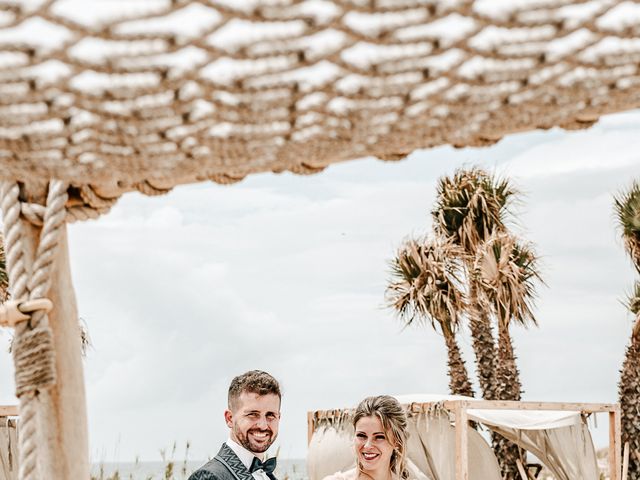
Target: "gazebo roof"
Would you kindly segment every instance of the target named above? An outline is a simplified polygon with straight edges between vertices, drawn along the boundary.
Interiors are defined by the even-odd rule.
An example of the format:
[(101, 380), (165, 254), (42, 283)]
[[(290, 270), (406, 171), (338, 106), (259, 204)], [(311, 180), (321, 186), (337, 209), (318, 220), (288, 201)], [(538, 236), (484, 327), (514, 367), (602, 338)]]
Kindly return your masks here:
[(281, 0), (236, 2), (232, 0), (167, 0), (86, 2), (82, 0), (32, 0), (25, 2), (0, 1), (0, 176), (9, 180), (62, 179), (82, 190), (81, 200), (90, 206), (93, 193), (106, 200), (136, 189), (148, 194), (161, 193), (177, 184), (208, 180), (228, 184), (256, 172), (315, 173), (335, 162), (368, 156), (397, 161), (417, 149), (449, 144), (457, 147), (490, 145), (509, 133), (558, 126), (571, 129), (591, 126), (600, 115), (640, 107), (640, 4), (617, 0), (439, 1), (411, 0)]

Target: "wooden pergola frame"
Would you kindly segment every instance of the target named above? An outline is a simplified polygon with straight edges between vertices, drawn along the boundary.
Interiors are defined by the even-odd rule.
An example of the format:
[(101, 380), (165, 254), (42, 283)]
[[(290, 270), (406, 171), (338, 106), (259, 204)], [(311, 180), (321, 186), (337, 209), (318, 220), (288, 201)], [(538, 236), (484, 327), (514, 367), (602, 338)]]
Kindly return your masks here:
[[(468, 428), (462, 428), (467, 426), (469, 421), (468, 410), (499, 410), (560, 411), (577, 411), (584, 414), (601, 413), (608, 413), (609, 429), (608, 459), (610, 474), (610, 480), (624, 480), (622, 469), (621, 427), (620, 404), (588, 403), (543, 402), (496, 401), (478, 400), (446, 400), (441, 402), (417, 402), (406, 405), (408, 410), (416, 413), (426, 411), (438, 405), (455, 414), (456, 475), (456, 480), (469, 480), (468, 449)], [(316, 420), (325, 417), (334, 417), (342, 410), (326, 410), (324, 411), (308, 412), (307, 418), (308, 424), (308, 443), (314, 433)]]
[(18, 406), (15, 405), (5, 406), (0, 405), (0, 417), (16, 417), (19, 415), (19, 411)]

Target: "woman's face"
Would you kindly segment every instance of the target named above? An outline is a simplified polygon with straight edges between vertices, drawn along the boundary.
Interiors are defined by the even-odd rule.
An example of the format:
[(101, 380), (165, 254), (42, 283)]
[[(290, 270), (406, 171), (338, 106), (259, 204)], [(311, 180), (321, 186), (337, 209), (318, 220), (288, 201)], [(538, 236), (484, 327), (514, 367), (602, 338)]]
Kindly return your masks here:
[(391, 458), (394, 448), (384, 431), (382, 423), (378, 417), (374, 416), (360, 418), (355, 426), (355, 448), (358, 459), (364, 471), (380, 471), (390, 468), (390, 464)]

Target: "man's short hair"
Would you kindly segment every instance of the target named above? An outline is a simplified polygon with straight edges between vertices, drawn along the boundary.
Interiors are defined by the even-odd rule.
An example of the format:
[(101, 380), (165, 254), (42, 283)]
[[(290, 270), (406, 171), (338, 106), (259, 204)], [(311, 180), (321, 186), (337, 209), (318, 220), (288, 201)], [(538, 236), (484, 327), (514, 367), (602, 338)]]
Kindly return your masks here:
[(269, 374), (263, 371), (257, 370), (252, 370), (235, 377), (231, 382), (228, 392), (228, 406), (230, 410), (234, 410), (237, 405), (237, 401), (243, 392), (253, 393), (260, 395), (275, 394), (281, 400), (281, 393), (280, 386), (277, 380)]

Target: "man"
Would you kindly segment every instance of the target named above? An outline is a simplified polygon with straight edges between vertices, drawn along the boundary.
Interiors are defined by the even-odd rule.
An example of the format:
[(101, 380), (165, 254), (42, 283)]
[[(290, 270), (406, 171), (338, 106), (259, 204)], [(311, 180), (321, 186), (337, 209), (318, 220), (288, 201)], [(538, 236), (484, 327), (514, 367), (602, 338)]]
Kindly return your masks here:
[(280, 416), (281, 394), (278, 381), (266, 372), (254, 370), (235, 377), (231, 382), (228, 393), (228, 409), (223, 413), (231, 434), (214, 459), (210, 461), (192, 474), (188, 480), (276, 480), (273, 471), (275, 467), (275, 458), (265, 460), (265, 452), (277, 438)]

